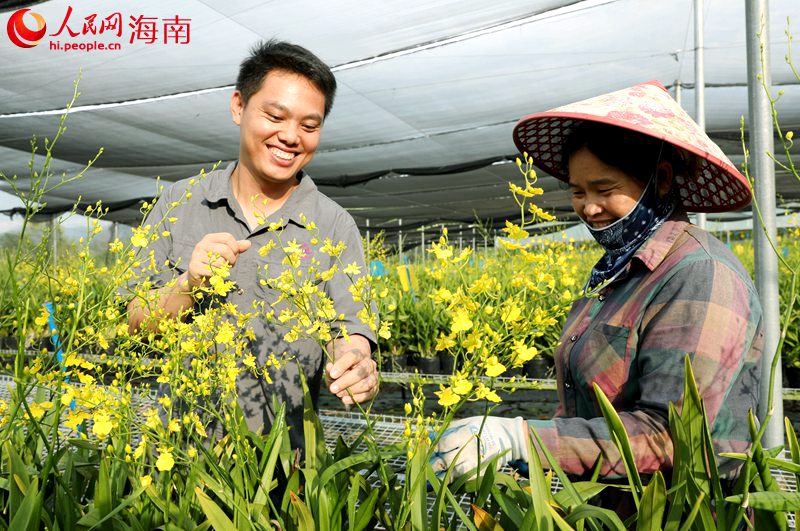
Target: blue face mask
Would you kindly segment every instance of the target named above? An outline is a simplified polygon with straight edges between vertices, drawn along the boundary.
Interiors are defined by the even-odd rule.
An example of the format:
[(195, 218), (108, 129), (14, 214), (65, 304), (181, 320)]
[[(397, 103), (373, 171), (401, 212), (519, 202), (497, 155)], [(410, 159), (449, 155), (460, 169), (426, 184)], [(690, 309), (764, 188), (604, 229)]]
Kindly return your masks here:
[(607, 251), (593, 268), (585, 289), (590, 294), (597, 286), (614, 279), (623, 271), (635, 252), (672, 213), (677, 203), (676, 199), (671, 193), (662, 199), (658, 197), (655, 178), (651, 177), (636, 204), (628, 214), (609, 225), (600, 229), (594, 229), (586, 225), (595, 240)]

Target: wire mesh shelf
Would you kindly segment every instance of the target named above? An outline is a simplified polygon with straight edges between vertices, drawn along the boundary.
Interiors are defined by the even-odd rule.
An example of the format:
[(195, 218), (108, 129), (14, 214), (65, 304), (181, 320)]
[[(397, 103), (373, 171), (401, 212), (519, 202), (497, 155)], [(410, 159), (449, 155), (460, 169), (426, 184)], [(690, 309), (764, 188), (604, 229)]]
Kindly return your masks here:
[[(503, 389), (519, 389), (552, 390), (556, 390), (556, 381), (552, 379), (533, 379), (520, 376), (510, 377), (504, 377), (503, 376), (494, 378), (482, 377), (479, 379), (487, 384), (491, 384), (494, 388)], [(427, 374), (415, 372), (395, 372), (381, 371), (380, 376), (381, 382), (389, 383), (408, 384), (412, 383), (430, 385), (447, 384), (451, 375), (435, 374)]]

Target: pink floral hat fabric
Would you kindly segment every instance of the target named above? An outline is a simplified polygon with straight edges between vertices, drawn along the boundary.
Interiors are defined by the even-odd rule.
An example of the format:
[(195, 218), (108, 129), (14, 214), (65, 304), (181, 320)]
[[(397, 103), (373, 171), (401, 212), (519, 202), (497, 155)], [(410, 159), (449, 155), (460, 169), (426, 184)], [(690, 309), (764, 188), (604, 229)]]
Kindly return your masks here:
[(717, 146), (656, 80), (521, 118), (514, 129), (513, 136), (517, 148), (533, 157), (535, 165), (562, 181), (568, 181), (567, 161), (562, 158), (563, 145), (575, 127), (582, 121), (594, 121), (628, 129), (666, 141), (683, 150), (688, 157), (693, 157), (695, 164), (687, 165), (694, 170), (692, 175), (676, 176), (676, 183), (684, 209), (695, 212), (718, 212), (736, 210), (748, 205), (753, 197), (747, 180)]

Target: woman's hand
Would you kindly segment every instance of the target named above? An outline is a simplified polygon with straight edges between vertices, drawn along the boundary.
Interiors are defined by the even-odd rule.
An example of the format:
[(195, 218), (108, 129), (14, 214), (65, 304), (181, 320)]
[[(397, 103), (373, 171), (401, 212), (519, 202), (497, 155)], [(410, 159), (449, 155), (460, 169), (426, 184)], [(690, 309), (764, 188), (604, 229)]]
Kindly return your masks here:
[(442, 478), (457, 456), (450, 478), (456, 478), (478, 467), (478, 440), (480, 440), (480, 459), (482, 463), (500, 455), (497, 464), (498, 469), (511, 461), (521, 460), (526, 461), (528, 456), (527, 443), (527, 423), (522, 417), (508, 418), (486, 416), (477, 416), (453, 421), (442, 434), (430, 459), (430, 463), (438, 477)]

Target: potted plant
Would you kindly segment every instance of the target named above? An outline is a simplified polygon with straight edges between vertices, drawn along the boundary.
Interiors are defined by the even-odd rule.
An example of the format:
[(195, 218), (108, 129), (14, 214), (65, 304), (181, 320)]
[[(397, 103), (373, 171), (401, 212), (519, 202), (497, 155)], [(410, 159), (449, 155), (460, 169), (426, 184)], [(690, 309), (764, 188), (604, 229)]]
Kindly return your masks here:
[(551, 355), (540, 352), (540, 353), (524, 364), (524, 373), (527, 378), (536, 379), (544, 379), (552, 377), (553, 370), (553, 359)]
[(444, 374), (453, 374), (458, 366), (456, 358), (454, 354), (448, 350), (444, 350), (439, 352), (438, 354), (440, 365), (441, 372)]
[(429, 374), (441, 374), (441, 366), (440, 359), (437, 353), (431, 349), (422, 349), (417, 352), (415, 357), (417, 366), (420, 373)]

